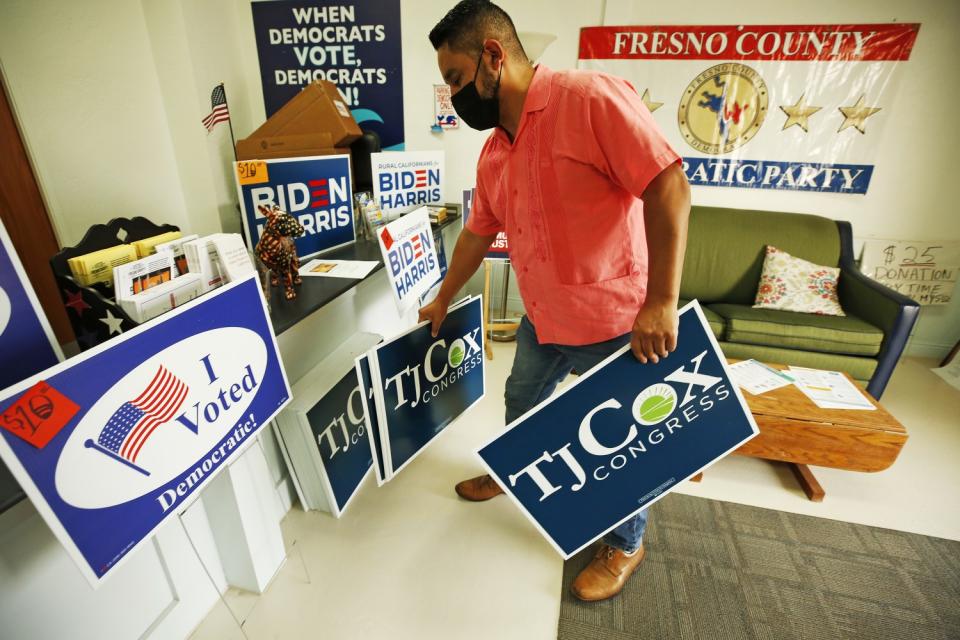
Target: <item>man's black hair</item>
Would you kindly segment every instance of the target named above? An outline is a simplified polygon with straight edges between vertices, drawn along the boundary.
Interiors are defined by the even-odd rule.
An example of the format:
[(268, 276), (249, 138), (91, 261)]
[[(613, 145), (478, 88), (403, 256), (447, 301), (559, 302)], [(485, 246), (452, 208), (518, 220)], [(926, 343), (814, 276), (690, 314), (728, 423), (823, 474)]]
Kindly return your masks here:
[(526, 59), (526, 55), (521, 44), (514, 25), (509, 15), (498, 6), (487, 0), (462, 0), (445, 15), (430, 32), (429, 38), (435, 50), (439, 50), (445, 43), (453, 51), (475, 54), (481, 50), (485, 39), (490, 38), (496, 39), (508, 50)]

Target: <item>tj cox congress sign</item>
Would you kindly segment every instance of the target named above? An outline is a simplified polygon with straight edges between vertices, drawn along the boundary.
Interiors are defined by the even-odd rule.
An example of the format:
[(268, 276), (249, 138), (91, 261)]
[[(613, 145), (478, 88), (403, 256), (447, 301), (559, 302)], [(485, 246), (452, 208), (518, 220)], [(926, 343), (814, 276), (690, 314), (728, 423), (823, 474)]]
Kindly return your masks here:
[(256, 434), (288, 401), (290, 393), (256, 277), (251, 277), (222, 288), (165, 315), (162, 321), (149, 323), (4, 390), (0, 402), (0, 455), (56, 536), (94, 586), (151, 535), (162, 522), (183, 510), (200, 488), (251, 442)]
[(741, 445), (759, 432), (735, 384), (731, 381), (723, 356), (696, 302), (681, 310), (677, 349), (657, 364), (640, 364), (626, 346), (589, 372), (569, 388), (545, 401), (509, 426), (506, 431), (477, 452), (494, 477), (565, 559), (571, 556), (665, 494), (675, 486)]
[(673, 146), (683, 155), (683, 166), (691, 185), (866, 194), (873, 172), (880, 136), (896, 91), (898, 62), (909, 60), (920, 24), (828, 25), (611, 26), (582, 28), (578, 67), (608, 72), (631, 82)]
[(302, 258), (354, 241), (355, 237), (350, 160), (348, 155), (255, 161), (235, 162), (235, 175), (245, 232), (251, 247), (255, 247), (264, 231), (266, 220), (259, 211), (259, 205), (275, 204), (295, 217), (304, 229), (304, 234), (295, 240), (298, 255)]

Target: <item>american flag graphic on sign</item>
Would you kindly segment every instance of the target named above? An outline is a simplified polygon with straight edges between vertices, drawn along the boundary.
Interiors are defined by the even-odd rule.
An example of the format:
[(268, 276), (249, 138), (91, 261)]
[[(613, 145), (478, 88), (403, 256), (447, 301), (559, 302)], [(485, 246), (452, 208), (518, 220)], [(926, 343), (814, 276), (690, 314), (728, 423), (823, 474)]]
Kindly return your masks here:
[(135, 399), (124, 403), (115, 411), (101, 431), (96, 441), (87, 440), (84, 446), (97, 450), (111, 458), (146, 475), (151, 475), (146, 470), (135, 464), (143, 447), (157, 428), (171, 419), (179, 410), (187, 396), (190, 388), (161, 365), (151, 381), (140, 395)]
[(202, 122), (208, 132), (212, 131), (215, 126), (220, 122), (227, 121), (230, 119), (225, 93), (224, 87), (221, 83), (213, 89), (211, 96), (211, 106), (212, 110), (210, 114), (204, 118)]
[(420, 237), (419, 235), (414, 235), (411, 241), (412, 247), (414, 251), (414, 259), (417, 259), (423, 256), (423, 249)]
[(310, 206), (315, 207), (328, 206), (330, 203), (330, 199), (328, 185), (328, 181), (325, 177), (320, 179), (310, 180), (309, 179), (308, 184), (311, 189), (310, 193), (313, 199)]
[(423, 188), (427, 186), (427, 173), (426, 169), (419, 169), (415, 171), (415, 183), (414, 188)]

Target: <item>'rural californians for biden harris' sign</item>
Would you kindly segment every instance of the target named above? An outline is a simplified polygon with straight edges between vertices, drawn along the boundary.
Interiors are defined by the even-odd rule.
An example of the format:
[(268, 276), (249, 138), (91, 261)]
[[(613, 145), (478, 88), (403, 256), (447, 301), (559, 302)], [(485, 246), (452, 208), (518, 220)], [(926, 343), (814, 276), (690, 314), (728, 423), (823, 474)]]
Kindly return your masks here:
[(436, 244), (427, 209), (423, 207), (407, 214), (377, 230), (378, 239), (396, 304), (401, 314), (419, 302), (423, 296), (441, 279), (441, 273)]
[(31, 415), (33, 429), (46, 431), (50, 440), (38, 447), (7, 431), (0, 431), (0, 454), (48, 524), (94, 586), (167, 518), (182, 511), (201, 487), (256, 438), (256, 434), (288, 401), (290, 393), (256, 277), (249, 277), (196, 300), (130, 332), (45, 371), (3, 392), (0, 403), (3, 420), (15, 418), (38, 398), (47, 398), (47, 410)]
[(478, 452), (493, 476), (565, 559), (571, 556), (671, 490), (675, 486), (741, 445), (759, 432), (736, 385), (732, 383), (724, 359), (696, 301), (681, 310), (677, 349), (659, 363), (640, 364), (627, 345), (582, 377), (575, 384), (529, 411)]
[(306, 257), (354, 241), (355, 237), (350, 166), (350, 157), (346, 155), (236, 162), (235, 175), (245, 230), (251, 247), (255, 246), (262, 235), (266, 220), (259, 211), (259, 205), (275, 204), (298, 220), (304, 229), (304, 234), (295, 240), (298, 257)]

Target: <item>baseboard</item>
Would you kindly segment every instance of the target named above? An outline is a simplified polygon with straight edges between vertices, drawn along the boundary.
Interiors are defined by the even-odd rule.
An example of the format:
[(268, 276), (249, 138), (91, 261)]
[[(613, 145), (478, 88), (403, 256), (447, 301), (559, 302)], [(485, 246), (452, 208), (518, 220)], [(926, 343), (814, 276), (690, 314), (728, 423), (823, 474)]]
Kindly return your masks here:
[(910, 340), (905, 350), (904, 355), (915, 357), (930, 358), (941, 360), (948, 354), (953, 345), (947, 344), (922, 342), (914, 340)]

